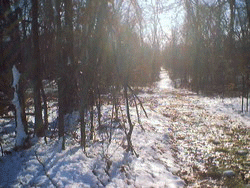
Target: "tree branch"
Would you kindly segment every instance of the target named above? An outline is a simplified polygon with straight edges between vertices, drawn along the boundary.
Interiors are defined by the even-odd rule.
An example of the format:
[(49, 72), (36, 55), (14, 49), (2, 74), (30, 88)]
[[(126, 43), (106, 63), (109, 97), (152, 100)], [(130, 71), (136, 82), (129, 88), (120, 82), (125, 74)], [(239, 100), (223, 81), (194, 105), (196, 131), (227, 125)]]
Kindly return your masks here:
[(45, 174), (54, 186), (54, 187), (59, 188), (59, 187), (55, 181), (51, 178), (47, 171), (45, 166), (41, 160), (39, 158), (36, 151), (35, 152), (34, 150), (35, 154), (37, 160), (42, 166)]

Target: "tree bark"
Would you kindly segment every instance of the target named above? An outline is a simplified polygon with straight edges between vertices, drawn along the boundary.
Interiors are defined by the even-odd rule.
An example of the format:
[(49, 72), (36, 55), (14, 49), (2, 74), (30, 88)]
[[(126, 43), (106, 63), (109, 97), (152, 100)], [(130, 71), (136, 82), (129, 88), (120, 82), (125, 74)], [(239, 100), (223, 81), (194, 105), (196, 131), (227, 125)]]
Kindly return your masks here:
[(248, 25), (250, 29), (250, 0), (245, 0), (246, 4), (247, 11), (247, 15), (249, 24)]
[[(229, 40), (229, 51), (228, 53), (229, 57), (229, 61), (232, 68), (233, 66), (234, 75), (237, 75), (237, 71), (236, 73), (237, 68), (237, 64), (236, 64), (232, 61), (234, 61), (233, 53), (234, 49), (234, 28), (235, 12), (235, 0), (230, 0), (230, 23)], [(234, 79), (234, 83), (236, 83), (236, 79)]]
[(90, 89), (89, 93), (87, 94), (89, 95), (88, 98), (88, 103), (90, 115), (90, 140), (93, 140), (94, 136), (94, 108), (95, 98), (94, 94), (95, 94), (93, 89)]
[(33, 45), (33, 51), (34, 49), (33, 57), (33, 61), (34, 61), (32, 77), (34, 86), (33, 84), (34, 90), (33, 88), (34, 95), (35, 115), (35, 134), (39, 137), (45, 136), (44, 135), (44, 130), (42, 116), (41, 96), (40, 91), (42, 83), (41, 80), (41, 73), (40, 75), (41, 68), (40, 57), (39, 38), (39, 34), (38, 15), (38, 0), (32, 0), (32, 25)]
[(44, 88), (42, 85), (41, 92), (43, 100), (43, 111), (44, 115), (43, 113), (44, 117), (44, 130), (45, 136), (44, 134), (44, 139), (47, 145), (47, 140), (46, 135), (48, 128), (48, 110), (47, 101), (47, 97), (44, 90)]
[(74, 60), (74, 47), (73, 22), (73, 7), (72, 0), (64, 0), (65, 6), (64, 4), (65, 10), (65, 26), (64, 31), (65, 35), (62, 37), (65, 37), (64, 52), (63, 52), (64, 57), (63, 61), (65, 66), (68, 71), (67, 72), (66, 83), (68, 83), (64, 86), (66, 87), (65, 94), (65, 104), (67, 108), (65, 113), (70, 113), (76, 108), (78, 104), (77, 103), (77, 81), (76, 76), (75, 78), (77, 66)]
[(23, 114), (20, 101), (19, 92), (18, 94), (19, 88), (20, 78), (20, 74), (15, 65), (14, 65), (12, 69), (13, 77), (13, 82), (12, 86), (14, 89), (14, 96), (12, 102), (12, 103), (15, 107), (16, 126), (16, 141), (15, 146), (18, 147), (22, 147), (24, 144), (27, 137), (27, 128), (25, 131), (25, 127), (23, 123)]
[(65, 105), (65, 74), (65, 68), (64, 63), (62, 59), (62, 35), (61, 20), (60, 11), (61, 13), (60, 6), (60, 0), (56, 0), (56, 16), (57, 36), (56, 46), (57, 50), (57, 73), (58, 79), (58, 106), (59, 110), (58, 124), (59, 133), (58, 131), (59, 136), (59, 140), (62, 140), (62, 147), (63, 151), (65, 149), (64, 136), (64, 125)]
[(133, 126), (130, 115), (129, 103), (128, 98), (128, 90), (127, 83), (125, 83), (124, 86), (124, 95), (126, 103), (126, 110), (127, 116), (129, 127), (129, 131), (126, 133), (128, 146), (127, 151), (131, 151), (133, 154), (133, 150), (132, 141), (131, 139), (134, 126)]
[(84, 75), (81, 75), (80, 82), (80, 96), (80, 120), (81, 124), (80, 128), (81, 136), (81, 148), (82, 146), (85, 152), (86, 150), (86, 128), (85, 115), (85, 111), (87, 108), (87, 101), (86, 103), (87, 95), (87, 84), (85, 79), (84, 81)]

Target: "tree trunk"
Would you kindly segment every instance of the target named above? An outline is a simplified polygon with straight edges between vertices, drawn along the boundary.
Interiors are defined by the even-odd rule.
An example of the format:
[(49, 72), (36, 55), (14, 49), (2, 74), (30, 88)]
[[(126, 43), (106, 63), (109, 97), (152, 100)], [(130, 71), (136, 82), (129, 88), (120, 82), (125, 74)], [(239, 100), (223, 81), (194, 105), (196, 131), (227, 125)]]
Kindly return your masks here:
[(249, 99), (249, 73), (247, 73), (246, 80), (246, 84), (245, 82), (246, 88), (246, 112), (248, 112), (248, 107), (249, 103), (248, 105)]
[(200, 16), (199, 4), (199, 0), (196, 0), (196, 17), (194, 18), (195, 20), (195, 49), (196, 47), (195, 52), (196, 53), (195, 55), (194, 70), (195, 74), (194, 78), (196, 87), (196, 91), (198, 95), (199, 94), (200, 86), (200, 71), (201, 73), (200, 65), (201, 61), (200, 63), (200, 20), (199, 16)]
[(245, 0), (246, 4), (247, 11), (247, 15), (249, 24), (248, 25), (250, 29), (250, 0)]
[(128, 96), (128, 90), (127, 92), (128, 88), (126, 83), (124, 86), (124, 95), (126, 103), (126, 110), (129, 127), (129, 130), (127, 134), (126, 132), (127, 142), (128, 146), (127, 151), (131, 151), (133, 154), (133, 148), (131, 139), (133, 130), (133, 126), (134, 127), (131, 120), (130, 113), (129, 105)]
[(66, 149), (65, 148), (64, 131), (64, 118), (65, 112), (64, 95), (64, 89), (65, 91), (64, 83), (64, 79), (61, 77), (60, 76), (58, 83), (58, 99), (59, 113), (58, 122), (59, 136), (59, 140), (62, 140), (62, 150)]
[(23, 123), (23, 114), (21, 106), (19, 92), (18, 94), (19, 88), (20, 78), (20, 74), (15, 65), (14, 65), (12, 69), (13, 77), (13, 82), (12, 86), (14, 89), (14, 97), (12, 101), (12, 103), (15, 107), (16, 121), (16, 141), (15, 145), (16, 147), (20, 147), (24, 145), (25, 140), (27, 137), (27, 126), (25, 127)]
[(26, 117), (25, 108), (25, 103), (24, 88), (24, 83), (22, 75), (21, 75), (19, 83), (18, 93), (21, 109), (21, 113), (22, 125), (23, 123), (25, 133), (28, 134), (28, 126)]
[(101, 124), (101, 101), (100, 90), (98, 86), (97, 89), (97, 94), (98, 98), (96, 102), (98, 117), (98, 125), (100, 128)]
[(235, 12), (235, 0), (230, 0), (230, 29), (229, 36), (230, 44), (232, 44), (234, 30), (234, 26)]
[[(234, 37), (233, 39), (234, 33), (234, 28), (235, 12), (235, 0), (230, 0), (230, 24), (229, 41), (229, 53), (228, 51), (230, 65), (233, 69), (234, 73), (234, 75), (237, 75), (236, 69), (237, 71), (237, 64), (236, 64), (233, 62), (234, 58), (233, 56), (234, 52)], [(234, 83), (236, 83), (236, 81), (234, 78)]]
[(80, 82), (80, 119), (81, 125), (80, 129), (81, 133), (81, 147), (85, 148), (84, 149), (85, 152), (86, 150), (86, 127), (85, 116), (85, 112), (87, 105), (87, 101), (86, 103), (87, 97), (87, 85), (84, 80), (84, 78), (79, 78), (81, 79)]
[(62, 59), (62, 35), (61, 20), (60, 11), (61, 13), (60, 4), (61, 0), (56, 0), (56, 17), (57, 35), (57, 39), (56, 43), (57, 49), (57, 64), (58, 88), (58, 106), (59, 110), (58, 124), (59, 133), (58, 131), (59, 136), (59, 140), (62, 140), (62, 147), (63, 151), (65, 149), (64, 136), (64, 125), (65, 105), (65, 74), (65, 68), (64, 63)]
[(47, 99), (44, 89), (44, 88), (42, 85), (41, 92), (43, 100), (43, 111), (44, 115), (43, 113), (44, 117), (44, 133), (45, 131), (44, 139), (47, 144), (47, 140), (46, 136), (48, 127), (48, 112)]
[(74, 51), (74, 44), (73, 46), (74, 41), (73, 28), (73, 7), (72, 0), (64, 0), (65, 6), (65, 25), (64, 32), (66, 34), (62, 37), (65, 37), (64, 52), (63, 51), (64, 59), (63, 59), (65, 67), (67, 67), (67, 73), (66, 82), (67, 84), (65, 85), (66, 89), (64, 92), (65, 92), (65, 101), (64, 101), (67, 108), (65, 113), (70, 113), (75, 109), (78, 104), (77, 103), (77, 80), (75, 76), (76, 74), (76, 70), (77, 66), (74, 60), (74, 54), (73, 49)]
[(85, 111), (83, 107), (81, 107), (80, 114), (80, 119), (81, 125), (80, 130), (81, 134), (80, 132), (81, 136), (81, 148), (82, 146), (85, 152), (86, 150), (86, 130), (85, 115)]
[(242, 109), (242, 112), (244, 112), (244, 102), (245, 88), (245, 78), (243, 74), (242, 76), (242, 107), (241, 105)]
[(89, 92), (89, 96), (88, 99), (89, 103), (90, 119), (90, 140), (93, 140), (94, 136), (94, 108), (93, 110), (95, 99), (94, 95), (94, 91), (92, 88)]
[(35, 134), (39, 137), (45, 136), (44, 135), (44, 130), (42, 116), (41, 96), (40, 91), (42, 84), (41, 79), (41, 75), (40, 71), (41, 71), (40, 57), (39, 38), (39, 34), (38, 15), (38, 0), (32, 0), (32, 28), (33, 40), (34, 54), (33, 58), (34, 64), (33, 74), (32, 78), (33, 78), (34, 95), (35, 115)]

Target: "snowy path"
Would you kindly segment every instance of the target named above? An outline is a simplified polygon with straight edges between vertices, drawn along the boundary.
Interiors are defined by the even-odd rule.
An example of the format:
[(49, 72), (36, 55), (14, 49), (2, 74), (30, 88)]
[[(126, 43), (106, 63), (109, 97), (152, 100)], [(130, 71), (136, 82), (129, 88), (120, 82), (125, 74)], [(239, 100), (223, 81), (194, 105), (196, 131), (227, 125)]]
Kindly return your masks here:
[[(46, 146), (42, 139), (34, 146), (30, 149), (22, 152), (15, 153), (11, 156), (5, 156), (0, 163), (0, 187), (54, 187), (49, 178), (59, 187), (144, 187), (162, 187), (173, 188), (184, 187), (186, 181), (190, 187), (194, 186), (209, 185), (213, 186), (219, 184), (218, 182), (208, 181), (204, 174), (209, 170), (205, 164), (212, 157), (217, 159), (215, 155), (222, 156), (214, 151), (216, 146), (210, 142), (218, 139), (224, 147), (231, 147), (235, 138), (223, 133), (226, 131), (231, 131), (236, 127), (250, 127), (249, 120), (249, 114), (244, 114), (238, 113), (240, 109), (240, 98), (232, 99), (209, 98), (198, 96), (186, 90), (174, 89), (166, 71), (162, 69), (160, 77), (160, 81), (156, 83), (154, 88), (146, 88), (139, 95), (147, 112), (149, 117), (141, 116), (141, 123), (145, 131), (142, 130), (140, 126), (136, 124), (132, 137), (134, 147), (135, 151), (139, 154), (138, 158), (125, 152), (123, 146), (127, 143), (123, 140), (124, 134), (120, 129), (116, 130), (111, 144), (107, 145), (97, 142), (93, 143), (88, 149), (86, 156), (78, 145), (72, 141), (68, 141), (67, 146), (65, 151), (59, 152), (58, 143), (52, 140)], [(111, 106), (107, 106), (103, 108), (103, 116), (109, 118)], [(136, 123), (136, 118), (135, 107), (131, 107), (132, 118)], [(239, 149), (245, 149), (249, 150), (250, 146), (247, 142)], [(43, 167), (36, 158), (35, 151), (39, 159), (45, 165), (45, 172)], [(242, 140), (249, 138), (248, 132), (245, 136)], [(233, 140), (229, 143), (224, 140)], [(101, 135), (105, 137), (105, 132)]]
[[(175, 89), (171, 86), (171, 82), (166, 72), (162, 69), (161, 76), (161, 80), (157, 85), (154, 96), (149, 96), (147, 101), (144, 105), (149, 106), (152, 111), (157, 114), (152, 114), (151, 126), (155, 121), (154, 132), (165, 132), (171, 143), (171, 150), (176, 162), (180, 168), (177, 174), (183, 178), (189, 187), (216, 186), (224, 186), (228, 183), (231, 187), (242, 186), (250, 182), (250, 173), (249, 169), (250, 155), (250, 124), (249, 113), (240, 113), (241, 105), (241, 98), (228, 99), (212, 98), (199, 96), (186, 90)], [(221, 178), (224, 170), (233, 170), (237, 173), (234, 178), (228, 182)], [(239, 155), (237, 151), (243, 151), (247, 153), (242, 159)], [(159, 159), (165, 160), (164, 155)]]

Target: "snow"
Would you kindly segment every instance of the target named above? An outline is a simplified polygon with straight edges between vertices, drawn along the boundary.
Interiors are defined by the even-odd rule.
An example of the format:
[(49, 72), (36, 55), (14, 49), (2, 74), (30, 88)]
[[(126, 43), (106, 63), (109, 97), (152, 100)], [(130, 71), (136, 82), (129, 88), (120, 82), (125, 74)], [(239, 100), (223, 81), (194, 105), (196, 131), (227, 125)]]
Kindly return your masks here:
[(173, 84), (166, 70), (162, 68), (161, 67), (160, 81), (157, 83), (158, 89), (162, 90), (167, 89), (169, 91), (173, 91), (174, 89)]
[(24, 141), (27, 137), (26, 133), (25, 133), (23, 124), (22, 123), (21, 112), (21, 108), (17, 92), (18, 88), (19, 78), (20, 80), (20, 74), (15, 65), (14, 65), (12, 69), (13, 77), (13, 82), (12, 86), (15, 90), (14, 92), (14, 96), (12, 102), (12, 103), (15, 107), (16, 111), (16, 118), (17, 122), (16, 131), (16, 146), (22, 146)]
[(21, 75), (15, 65), (14, 65), (12, 69), (13, 76), (13, 80), (12, 87), (16, 88), (18, 85), (18, 84), (20, 78), (20, 74)]
[[(88, 143), (86, 154), (79, 145), (79, 140), (66, 139), (66, 150), (61, 151), (61, 142), (52, 138), (48, 138), (48, 145), (44, 143), (43, 139), (39, 139), (36, 144), (26, 151), (14, 152), (11, 155), (0, 158), (0, 187), (55, 187), (100, 187), (116, 188), (129, 187), (159, 187), (180, 188), (185, 187), (185, 182), (175, 173), (182, 168), (176, 163), (176, 159), (173, 153), (173, 143), (171, 135), (177, 135), (181, 132), (175, 132), (173, 129), (181, 124), (184, 128), (189, 128), (184, 124), (189, 118), (198, 117), (202, 115), (196, 108), (202, 108), (208, 114), (215, 117), (225, 115), (230, 116), (233, 120), (242, 121), (247, 126), (249, 126), (249, 113), (241, 113), (241, 98), (211, 98), (198, 96), (189, 91), (180, 89), (174, 89), (171, 81), (166, 70), (162, 69), (159, 82), (157, 82), (151, 93), (147, 92), (148, 88), (139, 94), (148, 115), (147, 119), (140, 108), (141, 126), (136, 123), (137, 120), (135, 107), (131, 106), (131, 115), (132, 119), (135, 124), (132, 140), (135, 151), (139, 154), (138, 158), (130, 153), (125, 152), (126, 142), (124, 132), (119, 127), (119, 122), (114, 122), (113, 127), (114, 131), (112, 137), (112, 142), (108, 143), (106, 139), (110, 130), (107, 126), (110, 122), (112, 105), (108, 105), (102, 106), (104, 129), (99, 129), (96, 135), (96, 141)], [(73, 128), (78, 126), (79, 116), (79, 112), (74, 112), (66, 116), (65, 120), (70, 132), (79, 134), (79, 130)], [(179, 112), (183, 115), (181, 118), (182, 122), (174, 122)], [(57, 120), (54, 112), (49, 118), (51, 123)], [(215, 123), (219, 124), (223, 123), (223, 119), (214, 118)], [(124, 113), (126, 107), (122, 104), (121, 108)], [(198, 122), (205, 126), (207, 122)], [(181, 152), (182, 146), (178, 146)]]
[(228, 115), (233, 118), (241, 121), (248, 127), (250, 127), (250, 112), (246, 112), (244, 106), (244, 112), (241, 112), (241, 100), (243, 100), (239, 97), (235, 98), (213, 98), (211, 103), (211, 99), (204, 97), (199, 100), (199, 103), (202, 105), (206, 105), (206, 108), (211, 112), (215, 114), (218, 113), (226, 115)]

